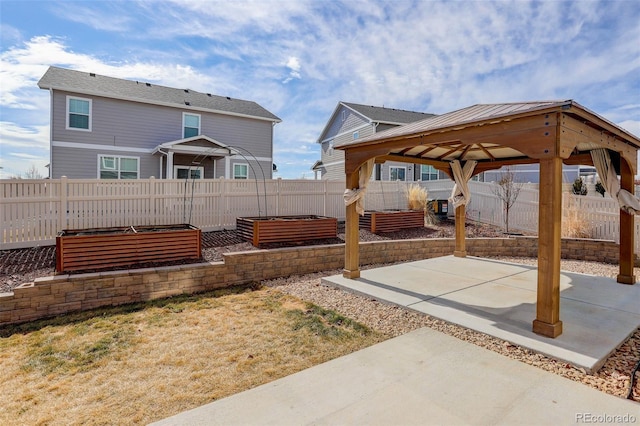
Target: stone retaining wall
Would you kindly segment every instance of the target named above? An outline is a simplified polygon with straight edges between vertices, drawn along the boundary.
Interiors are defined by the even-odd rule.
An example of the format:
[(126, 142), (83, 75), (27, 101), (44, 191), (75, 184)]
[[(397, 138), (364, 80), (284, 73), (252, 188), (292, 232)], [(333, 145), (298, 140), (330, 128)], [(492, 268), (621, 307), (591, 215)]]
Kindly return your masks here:
[[(0, 325), (21, 323), (71, 312), (194, 293), (292, 275), (342, 268), (344, 264), (344, 244), (254, 251), (224, 254), (224, 262), (213, 262), (133, 270), (69, 275), (60, 275), (36, 279), (34, 283), (27, 283), (15, 288), (13, 292), (0, 294)], [(454, 239), (421, 239), (369, 242), (360, 243), (360, 264), (365, 265), (418, 260), (452, 254), (455, 246)], [(472, 256), (506, 256), (537, 257), (537, 237), (517, 237), (513, 238), (468, 239), (466, 243), (468, 254)], [(562, 257), (569, 259), (590, 260), (614, 263), (618, 262), (619, 246), (611, 241), (568, 239), (562, 241)]]

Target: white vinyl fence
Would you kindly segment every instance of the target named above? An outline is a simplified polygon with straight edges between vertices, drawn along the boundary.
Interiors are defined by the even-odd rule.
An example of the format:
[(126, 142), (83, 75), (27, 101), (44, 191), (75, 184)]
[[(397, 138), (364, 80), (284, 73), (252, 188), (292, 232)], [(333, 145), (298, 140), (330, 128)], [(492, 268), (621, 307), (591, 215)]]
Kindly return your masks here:
[[(344, 182), (320, 180), (236, 180), (214, 179), (192, 181), (151, 179), (125, 180), (67, 179), (37, 180), (0, 180), (0, 241), (2, 249), (33, 247), (54, 244), (56, 235), (63, 230), (109, 227), (179, 224), (188, 223), (207, 231), (236, 228), (236, 217), (256, 217), (294, 215), (311, 215), (335, 217), (344, 221), (345, 211), (343, 198)], [(619, 216), (617, 204), (609, 197), (591, 196), (576, 196), (570, 193), (563, 193), (564, 210), (574, 207), (591, 225), (593, 238), (618, 241), (619, 237)], [(494, 193), (495, 183), (469, 182), (472, 197), (466, 213), (469, 219), (504, 227), (504, 213), (499, 197)], [(365, 198), (365, 209), (370, 210), (394, 210), (407, 208), (407, 190), (412, 182), (392, 182), (370, 181)], [(538, 191), (535, 187), (523, 187), (517, 200), (510, 212), (510, 231), (537, 232), (538, 214)], [(448, 180), (418, 183), (427, 189), (429, 199), (447, 200), (454, 184)], [(636, 218), (635, 235), (636, 253), (640, 253), (640, 220)]]

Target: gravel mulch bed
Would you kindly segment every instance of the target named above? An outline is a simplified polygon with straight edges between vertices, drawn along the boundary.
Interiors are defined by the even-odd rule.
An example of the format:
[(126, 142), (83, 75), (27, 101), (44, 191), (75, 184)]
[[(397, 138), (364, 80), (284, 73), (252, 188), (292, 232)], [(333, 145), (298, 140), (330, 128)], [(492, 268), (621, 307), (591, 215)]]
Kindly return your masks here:
[[(584, 384), (609, 394), (625, 398), (629, 389), (631, 372), (640, 358), (640, 328), (610, 356), (605, 364), (597, 373), (590, 375), (583, 370), (509, 343), (429, 316), (341, 290), (322, 285), (320, 280), (323, 276), (339, 274), (341, 269), (300, 276), (291, 276), (263, 282), (267, 286), (276, 287), (282, 291), (326, 308), (335, 310), (391, 337), (397, 336), (422, 327), (429, 327), (509, 357)], [(55, 269), (55, 247), (40, 247), (29, 249), (0, 251), (0, 292), (8, 291), (24, 282), (30, 282), (39, 277), (52, 275)], [(232, 230), (203, 233), (203, 259), (209, 261), (221, 261), (224, 253), (257, 250), (252, 244), (244, 241)], [(360, 241), (426, 238), (451, 238), (456, 235), (453, 220), (443, 220), (434, 226), (416, 229), (410, 229), (383, 235), (377, 235), (360, 229)], [(618, 272), (618, 266), (594, 262), (562, 260), (562, 270), (615, 278)], [(502, 231), (491, 226), (469, 222), (466, 229), (468, 237), (504, 237)], [(327, 240), (317, 240), (300, 244), (276, 244), (260, 247), (265, 249), (306, 245), (344, 243), (344, 225), (339, 223), (338, 238)], [(538, 259), (502, 257), (495, 259), (536, 266)], [(640, 375), (639, 371), (632, 396), (634, 401), (640, 401)], [(640, 268), (636, 268), (635, 276), (640, 276)], [(383, 265), (371, 265), (365, 268), (379, 267)], [(147, 264), (138, 266), (152, 266)]]
[[(4, 250), (0, 252), (0, 292), (7, 292), (25, 282), (32, 282), (35, 278), (53, 275), (55, 271), (55, 246), (45, 246), (26, 249)], [(224, 253), (259, 250), (248, 242), (243, 240), (235, 230), (223, 230), (202, 233), (202, 260), (163, 262), (139, 264), (121, 268), (125, 269), (193, 263), (201, 261), (222, 261)], [(446, 219), (441, 221), (436, 225), (422, 228), (408, 229), (396, 232), (376, 235), (364, 230), (360, 230), (360, 241), (369, 241), (424, 238), (455, 237), (455, 223), (451, 220)], [(297, 243), (281, 243), (265, 244), (259, 248), (263, 249), (316, 245), (337, 244), (344, 243), (344, 223), (339, 223), (337, 238), (316, 240)], [(470, 222), (467, 226), (467, 236), (471, 238), (476, 237), (504, 237), (504, 233), (492, 226)], [(94, 272), (90, 270), (73, 272), (78, 273)]]
[[(286, 277), (263, 282), (263, 284), (329, 309), (335, 310), (391, 337), (397, 336), (422, 327), (428, 327), (544, 370), (584, 384), (601, 391), (619, 397), (626, 398), (629, 388), (631, 374), (635, 366), (640, 360), (640, 328), (609, 357), (603, 367), (594, 374), (587, 374), (584, 370), (488, 335), (437, 319), (421, 313), (383, 303), (371, 298), (351, 293), (321, 284), (321, 277), (340, 274), (342, 270), (333, 270), (320, 273)], [(567, 261), (562, 260), (562, 270), (604, 276), (615, 277), (617, 273), (617, 266), (595, 262)], [(509, 262), (536, 265), (537, 258), (502, 258), (496, 257), (495, 259)], [(638, 371), (632, 397), (635, 402), (640, 402), (640, 373)], [(384, 265), (369, 265), (366, 269)], [(636, 274), (640, 274), (640, 268), (636, 268)]]

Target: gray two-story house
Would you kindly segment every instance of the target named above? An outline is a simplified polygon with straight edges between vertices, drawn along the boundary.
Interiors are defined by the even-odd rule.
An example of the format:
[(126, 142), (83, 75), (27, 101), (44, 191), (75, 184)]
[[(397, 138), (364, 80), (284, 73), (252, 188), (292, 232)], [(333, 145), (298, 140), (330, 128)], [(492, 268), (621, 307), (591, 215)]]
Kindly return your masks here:
[(172, 88), (144, 82), (114, 78), (86, 72), (50, 67), (38, 83), (39, 88), (51, 91), (50, 142), (50, 177), (114, 179), (164, 178), (225, 178), (236, 179), (271, 178), (273, 163), (273, 128), (281, 119), (254, 102), (185, 89)]
[[(321, 159), (315, 163), (312, 168), (317, 178), (319, 174), (321, 179), (338, 180), (344, 180), (344, 151), (332, 149), (335, 145), (365, 137), (401, 125), (436, 116), (433, 114), (343, 102), (339, 102), (320, 135), (317, 141), (321, 146)], [(430, 166), (390, 162), (376, 165), (372, 178), (378, 180), (398, 180), (405, 181), (434, 180), (447, 177)]]

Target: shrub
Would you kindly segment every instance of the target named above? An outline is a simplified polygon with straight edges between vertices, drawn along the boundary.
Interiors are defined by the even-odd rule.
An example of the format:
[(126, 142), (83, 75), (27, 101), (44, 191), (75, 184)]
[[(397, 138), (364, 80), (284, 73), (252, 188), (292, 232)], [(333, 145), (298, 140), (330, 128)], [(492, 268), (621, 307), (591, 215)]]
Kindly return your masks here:
[(578, 195), (584, 196), (587, 195), (588, 189), (582, 178), (579, 177), (574, 180), (572, 190), (573, 194)]
[(562, 225), (561, 227), (562, 237), (569, 238), (592, 238), (592, 229), (588, 220), (579, 215), (579, 210), (575, 207), (570, 207), (563, 212)]
[(425, 225), (434, 225), (437, 221), (436, 217), (432, 209), (428, 205), (428, 191), (424, 188), (416, 184), (411, 184), (407, 190), (408, 208), (411, 210), (420, 210), (424, 211), (425, 217)]
[(412, 184), (407, 188), (408, 208), (411, 210), (425, 210), (427, 205), (427, 199), (428, 193), (426, 189), (416, 184)]
[(601, 194), (603, 198), (606, 191), (605, 188), (601, 182), (599, 180), (595, 185), (595, 190), (600, 194)]

